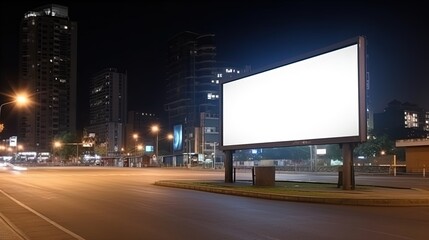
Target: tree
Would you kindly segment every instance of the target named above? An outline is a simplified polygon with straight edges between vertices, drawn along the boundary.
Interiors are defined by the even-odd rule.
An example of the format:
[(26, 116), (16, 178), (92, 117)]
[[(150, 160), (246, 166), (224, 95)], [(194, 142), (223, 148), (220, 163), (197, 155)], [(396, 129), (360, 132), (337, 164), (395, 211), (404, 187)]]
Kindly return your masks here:
[(56, 142), (60, 143), (60, 146), (54, 147), (54, 155), (59, 156), (60, 160), (67, 162), (70, 162), (74, 156), (75, 157), (78, 158), (77, 154), (79, 153), (76, 149), (80, 146), (76, 145), (67, 145), (67, 143), (71, 143), (76, 142), (72, 139), (76, 139), (76, 136), (72, 135), (72, 134), (68, 132), (56, 136), (54, 142)]
[(354, 155), (357, 156), (363, 156), (367, 158), (372, 157), (378, 156), (384, 154), (388, 155), (395, 154), (396, 154), (396, 149), (393, 141), (385, 134), (380, 136), (370, 135), (367, 141), (364, 143), (359, 144), (354, 150)]

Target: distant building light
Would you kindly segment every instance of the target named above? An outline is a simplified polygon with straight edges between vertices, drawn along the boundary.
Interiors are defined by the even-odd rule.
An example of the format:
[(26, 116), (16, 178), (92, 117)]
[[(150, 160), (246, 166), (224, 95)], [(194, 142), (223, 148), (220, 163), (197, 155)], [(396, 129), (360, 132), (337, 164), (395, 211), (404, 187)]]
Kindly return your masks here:
[(316, 154), (319, 155), (326, 155), (326, 149), (316, 149)]
[(211, 100), (212, 99), (218, 99), (219, 97), (219, 95), (218, 94), (208, 93), (207, 95), (207, 99)]
[(35, 12), (29, 12), (25, 14), (24, 18), (35, 17), (39, 15)]

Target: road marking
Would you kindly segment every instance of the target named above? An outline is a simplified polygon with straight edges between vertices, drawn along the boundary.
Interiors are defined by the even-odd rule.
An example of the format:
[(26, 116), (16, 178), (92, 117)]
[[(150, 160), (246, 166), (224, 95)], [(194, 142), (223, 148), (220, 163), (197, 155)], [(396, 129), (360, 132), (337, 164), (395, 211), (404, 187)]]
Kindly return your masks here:
[(74, 233), (58, 224), (47, 217), (38, 212), (31, 208), (27, 206), (18, 200), (14, 198), (2, 190), (0, 188), (0, 192), (19, 205), (24, 208), (33, 213), (44, 220), (61, 230), (66, 233), (72, 236), (77, 239), (81, 240), (85, 240), (84, 238)]
[(10, 229), (10, 231), (14, 233), (16, 237), (22, 240), (28, 240), (29, 238), (19, 229), (11, 222), (10, 222), (8, 218), (6, 218), (0, 211), (0, 221), (3, 221), (6, 227)]

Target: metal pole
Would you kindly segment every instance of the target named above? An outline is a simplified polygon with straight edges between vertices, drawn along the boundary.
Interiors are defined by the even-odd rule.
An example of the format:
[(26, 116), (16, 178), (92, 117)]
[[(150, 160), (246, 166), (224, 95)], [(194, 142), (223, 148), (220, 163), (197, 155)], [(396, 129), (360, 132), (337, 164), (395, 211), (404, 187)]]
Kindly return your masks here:
[(213, 169), (215, 169), (216, 154), (216, 142), (214, 142), (213, 146), (214, 150), (213, 159)]
[(158, 133), (157, 131), (156, 140), (156, 156), (158, 160), (158, 148), (159, 142)]
[(310, 171), (313, 171), (313, 152), (312, 145), (309, 145), (310, 155)]
[(1, 116), (1, 111), (3, 106), (9, 104), (16, 102), (17, 101), (9, 101), (11, 102), (7, 102), (0, 105), (0, 118)]
[(78, 163), (78, 146), (79, 146), (77, 142), (76, 144), (76, 163)]
[(191, 142), (190, 139), (187, 139), (188, 143), (188, 156), (187, 167), (190, 167), (191, 163), (191, 156), (190, 158), (191, 146), (190, 147)]
[(396, 155), (394, 155), (393, 158), (393, 162), (394, 166), (393, 171), (395, 177), (396, 175)]

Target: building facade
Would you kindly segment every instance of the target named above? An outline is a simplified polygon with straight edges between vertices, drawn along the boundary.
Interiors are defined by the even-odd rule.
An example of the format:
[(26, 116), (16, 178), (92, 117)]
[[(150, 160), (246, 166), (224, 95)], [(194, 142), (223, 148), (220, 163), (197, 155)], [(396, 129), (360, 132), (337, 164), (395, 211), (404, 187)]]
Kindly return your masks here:
[(26, 150), (43, 151), (50, 151), (52, 147), (52, 142), (55, 137), (66, 133), (76, 135), (76, 94), (77, 24), (69, 19), (67, 7), (59, 5), (49, 4), (35, 9), (26, 13), (22, 19), (20, 28), (19, 77), (21, 83), (31, 96), (32, 105), (19, 115), (18, 124), (18, 141), (24, 145)]
[(392, 140), (407, 139), (422, 138), (426, 138), (428, 133), (426, 129), (427, 125), (426, 113), (424, 109), (421, 108), (414, 104), (406, 103), (402, 103), (396, 100), (392, 100), (388, 105), (382, 113), (374, 113), (374, 134), (379, 135), (386, 135)]
[[(219, 112), (200, 112), (200, 134), (201, 144), (198, 145), (202, 147), (197, 151), (204, 155), (204, 159), (212, 161), (213, 166), (218, 166), (222, 165), (224, 156), (223, 152), (219, 150), (221, 129), (220, 128), (220, 121), (221, 121)], [(212, 78), (212, 83), (217, 85), (217, 90), (212, 92), (211, 91), (207, 92), (206, 98), (216, 100), (217, 104), (219, 104), (220, 96), (220, 87), (222, 82), (237, 78), (243, 74), (251, 71), (250, 65), (245, 67), (246, 68), (240, 69), (233, 67), (220, 67), (216, 68), (215, 75), (213, 79)], [(224, 63), (217, 63), (219, 66)], [(219, 111), (221, 107), (218, 105)]]
[[(166, 94), (165, 111), (167, 112), (169, 128), (173, 129), (174, 134), (172, 154), (173, 156), (168, 160), (170, 165), (195, 164), (203, 163), (209, 161), (215, 166), (213, 162), (223, 162), (221, 152), (216, 150), (220, 140), (220, 84), (224, 79), (237, 77), (241, 72), (234, 68), (225, 66), (225, 64), (217, 62), (216, 57), (215, 34), (199, 34), (187, 31), (177, 34), (168, 41), (168, 46), (166, 72)], [(250, 66), (245, 70), (250, 71)]]
[(199, 137), (200, 127), (200, 113), (205, 112), (213, 114), (219, 114), (219, 99), (213, 98), (207, 100), (207, 94), (211, 93), (214, 96), (219, 95), (219, 85), (212, 82), (214, 78), (216, 59), (216, 48), (214, 44), (214, 34), (199, 34), (187, 31), (178, 34), (171, 38), (168, 42), (166, 73), (166, 101), (163, 109), (167, 112), (169, 127), (182, 130), (178, 133), (175, 133), (175, 140), (179, 139), (178, 134), (180, 134), (180, 144), (176, 144), (173, 155), (177, 155), (177, 159), (173, 161), (178, 165), (190, 163), (191, 156), (198, 158), (201, 141)]
[(107, 155), (119, 155), (125, 144), (125, 128), (127, 120), (127, 72), (120, 72), (115, 68), (106, 68), (93, 75), (90, 82), (89, 105), (89, 126), (86, 128), (87, 132), (95, 134), (96, 144), (101, 144), (105, 146)]
[(159, 119), (155, 114), (151, 113), (135, 111), (129, 111), (128, 116), (126, 128), (126, 140), (125, 149), (127, 152), (131, 152), (135, 151), (135, 146), (141, 144), (144, 148), (144, 154), (154, 154), (155, 150), (156, 140), (156, 133), (152, 132), (152, 127), (159, 124)]

